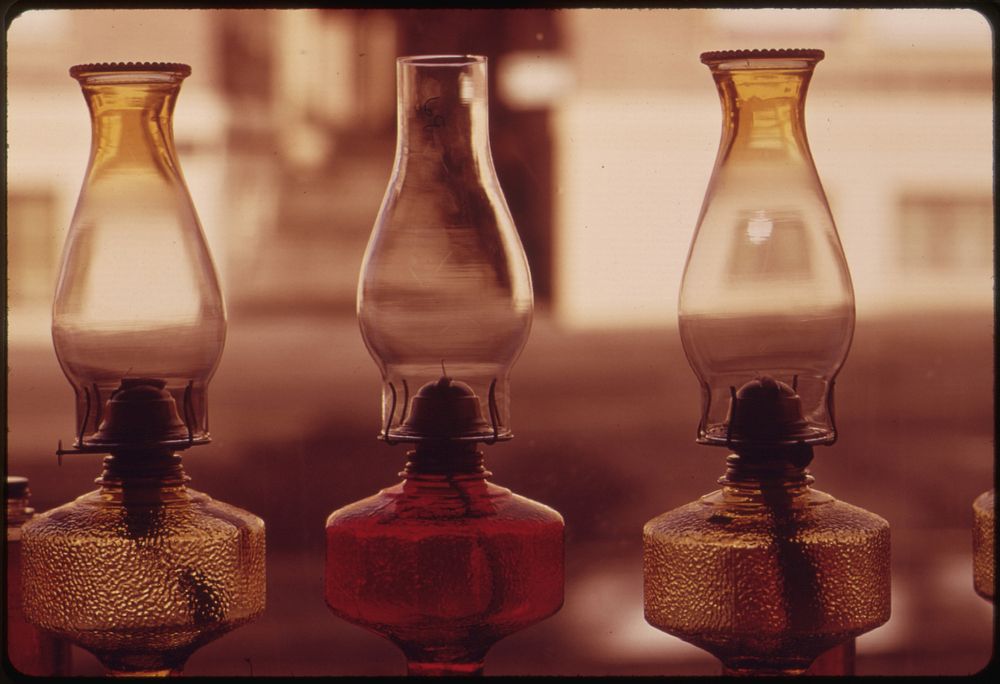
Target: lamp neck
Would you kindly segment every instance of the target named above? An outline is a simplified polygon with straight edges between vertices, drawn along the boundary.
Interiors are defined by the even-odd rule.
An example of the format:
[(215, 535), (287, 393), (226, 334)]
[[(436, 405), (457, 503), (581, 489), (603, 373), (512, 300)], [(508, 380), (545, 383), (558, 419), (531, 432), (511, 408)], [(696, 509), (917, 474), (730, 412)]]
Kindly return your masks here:
[(804, 113), (805, 95), (814, 69), (810, 65), (802, 68), (777, 69), (713, 70), (723, 109), (723, 139), (720, 151), (728, 155), (751, 158), (757, 163), (782, 165), (797, 162), (812, 162), (805, 133)]
[(401, 476), (408, 480), (437, 479), (443, 476), (462, 476), (467, 479), (486, 479), (491, 474), (485, 469), (483, 453), (479, 451), (476, 442), (441, 441), (418, 442), (416, 448), (407, 453), (408, 460)]
[(806, 468), (813, 458), (812, 446), (804, 445), (793, 445), (769, 448), (742, 449), (727, 456), (727, 469), (725, 475), (719, 480), (724, 492), (740, 496), (752, 496), (777, 491), (783, 491), (791, 497), (805, 492), (813, 481)]
[(150, 168), (169, 177), (177, 175), (179, 166), (175, 156), (172, 125), (173, 110), (180, 87), (180, 82), (169, 81), (149, 83), (93, 83), (85, 81), (80, 84), (91, 115), (92, 139), (90, 173), (99, 176), (103, 173), (132, 168)]
[(181, 456), (170, 450), (153, 448), (141, 450), (122, 450), (114, 452), (104, 458), (104, 470), (96, 482), (101, 485), (102, 493), (127, 497), (143, 492), (171, 493), (182, 496), (186, 482), (190, 479), (184, 472)]

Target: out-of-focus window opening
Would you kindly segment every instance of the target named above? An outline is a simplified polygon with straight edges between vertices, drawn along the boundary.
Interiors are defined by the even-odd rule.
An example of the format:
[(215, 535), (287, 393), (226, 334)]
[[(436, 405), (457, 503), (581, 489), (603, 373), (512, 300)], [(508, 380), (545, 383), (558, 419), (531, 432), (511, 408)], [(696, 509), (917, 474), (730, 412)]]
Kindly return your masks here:
[(899, 258), (901, 267), (909, 273), (931, 272), (958, 275), (974, 272), (988, 272), (993, 266), (993, 252), (982, 247), (989, 244), (993, 221), (993, 201), (988, 195), (908, 195), (901, 198), (898, 209)]
[(16, 305), (32, 305), (49, 307), (54, 290), (60, 247), (56, 239), (59, 232), (56, 225), (56, 198), (53, 193), (43, 190), (9, 192), (7, 199), (7, 255), (8, 303)]
[(770, 215), (762, 211), (758, 211), (744, 219), (733, 231), (732, 247), (729, 254), (727, 273), (741, 280), (758, 280), (765, 281), (776, 273), (786, 276), (808, 276), (812, 271), (808, 241), (809, 233), (802, 220), (794, 216)]

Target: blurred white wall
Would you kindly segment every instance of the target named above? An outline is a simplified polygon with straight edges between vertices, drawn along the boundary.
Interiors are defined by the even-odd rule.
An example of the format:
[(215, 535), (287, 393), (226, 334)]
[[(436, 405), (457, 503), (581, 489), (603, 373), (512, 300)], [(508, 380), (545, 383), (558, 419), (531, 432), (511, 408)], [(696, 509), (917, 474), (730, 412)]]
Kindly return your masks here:
[[(697, 59), (703, 50), (754, 47), (819, 47), (828, 54), (817, 67), (806, 105), (808, 135), (854, 277), (859, 316), (889, 311), (965, 307), (988, 312), (992, 297), (992, 201), (992, 61), (990, 24), (973, 10), (817, 10), (561, 9), (567, 52), (524, 72), (546, 87), (554, 118), (556, 160), (554, 313), (563, 324), (583, 327), (673, 325), (683, 265), (716, 152), (721, 128), (719, 101), (708, 70)], [(10, 337), (48, 341), (49, 312), (58, 258), (85, 168), (90, 143), (89, 120), (78, 86), (66, 72), (75, 62), (147, 60), (184, 61), (194, 68), (182, 89), (175, 113), (175, 131), (182, 167), (230, 301), (271, 288), (316, 297), (316, 286), (352, 288), (357, 266), (334, 256), (353, 253), (335, 240), (348, 238), (331, 211), (348, 194), (368, 202), (368, 194), (346, 189), (345, 180), (319, 180), (322, 229), (298, 247), (278, 218), (279, 204), (297, 189), (287, 170), (306, 173), (338, 154), (337, 129), (358, 140), (369, 134), (371, 122), (394, 116), (391, 60), (396, 30), (388, 16), (326, 10), (31, 10), (15, 19), (8, 32), (8, 245), (10, 249)], [(228, 22), (272, 62), (270, 99), (255, 104), (225, 98), (218, 37), (218, 22)], [(256, 150), (226, 143), (226, 136), (237, 124), (268, 132), (274, 140)], [(376, 179), (370, 214), (375, 215), (388, 159), (371, 163), (354, 162), (359, 182)], [(524, 82), (500, 78), (496, 97), (524, 90)], [(328, 265), (317, 278), (303, 279), (321, 266), (303, 266), (303, 250)]]
[[(174, 116), (175, 138), (184, 175), (218, 268), (225, 275), (223, 180), (225, 159), (224, 134), (231, 112), (215, 88), (216, 64), (208, 22), (196, 12), (183, 13), (155, 10), (29, 10), (14, 19), (8, 31), (7, 115), (8, 223), (8, 256), (12, 272), (9, 288), (9, 334), (12, 340), (49, 340), (50, 310), (61, 251), (85, 173), (91, 142), (90, 117), (78, 83), (67, 74), (73, 64), (100, 62), (161, 61), (183, 62), (192, 66), (192, 74), (183, 85)], [(26, 194), (45, 198), (49, 208), (46, 226), (19, 215), (19, 202)], [(40, 240), (44, 234), (44, 250), (33, 253), (29, 262), (19, 245)], [(40, 283), (29, 291), (21, 289), (24, 282)]]
[[(588, 10), (566, 12), (577, 89), (558, 103), (557, 112), (557, 264), (556, 313), (564, 324), (583, 327), (673, 325), (684, 263), (717, 150), (721, 128), (720, 104), (708, 69), (697, 58), (705, 50), (775, 47), (824, 48), (827, 58), (818, 64), (806, 102), (807, 135), (842, 239), (855, 286), (858, 316), (879, 315), (888, 311), (970, 307), (988, 313), (992, 304), (992, 261), (962, 255), (992, 252), (992, 140), (991, 27), (973, 10)], [(965, 223), (926, 230), (907, 224), (920, 218), (921, 198), (946, 209), (936, 214)], [(933, 252), (944, 246), (952, 256), (934, 263)], [(900, 209), (907, 199), (917, 198), (906, 215)]]
[[(386, 13), (308, 9), (283, 10), (29, 10), (14, 18), (8, 33), (7, 126), (7, 208), (10, 267), (9, 325), (11, 340), (48, 345), (50, 312), (61, 252), (86, 168), (91, 141), (89, 115), (78, 85), (67, 73), (71, 65), (92, 62), (169, 61), (190, 64), (192, 73), (183, 84), (174, 113), (174, 133), (181, 167), (213, 256), (226, 299), (232, 305), (280, 291), (283, 298), (305, 302), (325, 289), (348, 288), (352, 299), (360, 260), (350, 260), (360, 238), (362, 250), (371, 223), (359, 239), (336, 227), (342, 191), (349, 201), (367, 201), (368, 195), (323, 178), (324, 166), (339, 151), (340, 131), (361, 139), (394, 118), (394, 70), (395, 26)], [(282, 222), (280, 212), (290, 205), (306, 206), (311, 191), (315, 200), (299, 214), (327, 244), (306, 243)], [(377, 194), (368, 212), (375, 213), (388, 175), (379, 165)], [(357, 183), (369, 184), (368, 165), (358, 164)], [(313, 187), (296, 183), (312, 174)]]

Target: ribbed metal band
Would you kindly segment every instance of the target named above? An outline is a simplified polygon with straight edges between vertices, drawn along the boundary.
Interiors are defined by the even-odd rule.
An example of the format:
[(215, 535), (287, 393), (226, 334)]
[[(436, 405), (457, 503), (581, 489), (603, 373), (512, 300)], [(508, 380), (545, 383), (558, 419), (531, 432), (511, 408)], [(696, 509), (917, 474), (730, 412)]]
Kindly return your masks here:
[(722, 61), (740, 59), (809, 59), (819, 61), (825, 57), (824, 51), (819, 49), (739, 49), (741, 50), (713, 51), (701, 53), (700, 60), (704, 64), (716, 63)]
[(415, 66), (466, 66), (487, 62), (486, 56), (467, 54), (429, 54), (427, 55), (410, 55), (397, 57), (397, 63), (404, 64)]
[(125, 72), (173, 72), (185, 77), (191, 74), (191, 68), (188, 64), (167, 62), (115, 62), (113, 63), (91, 63), (72, 66), (69, 70), (69, 75), (75, 78), (82, 75), (92, 73)]

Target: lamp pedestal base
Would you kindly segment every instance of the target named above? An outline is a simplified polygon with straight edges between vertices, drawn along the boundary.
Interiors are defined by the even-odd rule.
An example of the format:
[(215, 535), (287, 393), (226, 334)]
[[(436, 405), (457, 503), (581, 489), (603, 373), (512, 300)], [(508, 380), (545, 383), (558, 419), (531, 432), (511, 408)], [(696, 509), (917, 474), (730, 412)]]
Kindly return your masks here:
[[(448, 446), (457, 453), (431, 456), (423, 446), (411, 454), (404, 481), (331, 513), (326, 524), (325, 600), (334, 614), (391, 640), (405, 653), (410, 675), (482, 675), (483, 660), (493, 643), (553, 614), (562, 606), (564, 577), (563, 518), (556, 511), (489, 482), (474, 444)], [(442, 473), (444, 460), (462, 468)]]
[(26, 617), (34, 624), (92, 653), (105, 667), (109, 676), (168, 676), (180, 674), (189, 656), (203, 645), (260, 616), (265, 606), (265, 533), (263, 521), (255, 515), (187, 487), (180, 456), (166, 450), (112, 454), (106, 458), (99, 489), (34, 517), (22, 527), (24, 571), (24, 606)]
[(776, 461), (747, 463), (731, 454), (722, 489), (650, 520), (644, 527), (644, 603), (646, 620), (652, 625), (714, 654), (730, 674), (803, 674), (821, 654), (888, 621), (890, 607), (889, 526), (883, 518), (810, 488), (811, 478), (803, 468)]

